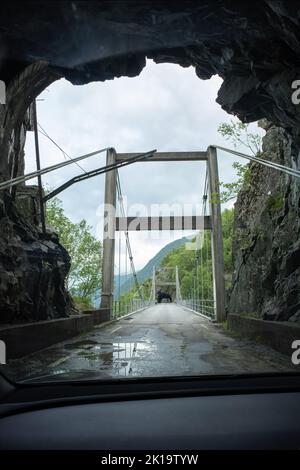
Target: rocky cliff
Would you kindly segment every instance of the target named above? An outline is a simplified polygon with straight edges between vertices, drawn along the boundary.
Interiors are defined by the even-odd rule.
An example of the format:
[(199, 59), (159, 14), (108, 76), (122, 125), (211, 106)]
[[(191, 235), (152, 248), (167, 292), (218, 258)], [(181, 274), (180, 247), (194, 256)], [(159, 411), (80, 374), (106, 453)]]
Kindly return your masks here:
[(65, 290), (65, 279), (70, 267), (70, 257), (59, 241), (57, 236), (49, 231), (44, 234), (39, 228), (28, 221), (24, 212), (20, 213), (8, 194), (0, 202), (0, 324), (29, 322), (31, 321), (44, 320), (66, 316), (74, 311), (73, 303)]
[[(255, 314), (265, 319), (278, 320), (300, 321), (300, 240), (299, 236), (300, 228), (300, 184), (299, 179), (286, 175), (275, 170), (271, 170), (258, 164), (251, 164), (250, 179), (239, 194), (235, 206), (234, 238), (233, 247), (234, 269), (233, 284), (228, 308), (231, 313), (240, 313)], [(288, 166), (299, 167), (298, 156), (298, 149), (293, 146), (291, 138), (284, 129), (264, 123), (267, 132), (263, 140), (263, 151), (266, 158)]]

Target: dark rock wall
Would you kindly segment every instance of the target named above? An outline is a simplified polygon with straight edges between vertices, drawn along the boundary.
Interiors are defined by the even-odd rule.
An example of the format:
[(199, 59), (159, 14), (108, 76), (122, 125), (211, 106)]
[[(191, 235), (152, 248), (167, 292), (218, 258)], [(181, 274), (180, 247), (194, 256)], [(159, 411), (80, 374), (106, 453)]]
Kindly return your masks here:
[[(250, 181), (239, 194), (235, 206), (235, 223), (233, 250), (234, 266), (233, 286), (230, 296), (228, 310), (232, 313), (240, 313), (255, 314), (266, 319), (300, 321), (300, 183), (298, 179), (256, 164), (251, 164), (251, 174)], [(269, 125), (263, 141), (263, 150), (268, 159), (289, 166), (298, 167), (299, 150), (293, 146), (291, 137), (284, 129)]]
[(7, 193), (0, 203), (0, 324), (28, 322), (68, 316), (73, 310), (73, 304), (65, 290), (64, 282), (70, 267), (70, 259), (68, 253), (60, 244), (56, 235), (49, 233), (43, 234), (39, 228), (27, 222), (23, 215), (19, 212)]

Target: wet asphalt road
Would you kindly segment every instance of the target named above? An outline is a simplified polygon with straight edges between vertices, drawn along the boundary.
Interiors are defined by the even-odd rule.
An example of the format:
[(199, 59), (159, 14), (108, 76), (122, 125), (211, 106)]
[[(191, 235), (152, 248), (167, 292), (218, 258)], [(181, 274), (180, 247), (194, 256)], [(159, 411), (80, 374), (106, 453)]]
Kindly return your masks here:
[(187, 375), (247, 373), (282, 371), (291, 367), (289, 358), (268, 348), (250, 341), (233, 337), (219, 325), (214, 324), (202, 317), (186, 309), (173, 304), (163, 303), (133, 314), (110, 324), (96, 327), (90, 332), (31, 355), (25, 359), (13, 361), (5, 367), (13, 379), (43, 378), (68, 379), (134, 377)]

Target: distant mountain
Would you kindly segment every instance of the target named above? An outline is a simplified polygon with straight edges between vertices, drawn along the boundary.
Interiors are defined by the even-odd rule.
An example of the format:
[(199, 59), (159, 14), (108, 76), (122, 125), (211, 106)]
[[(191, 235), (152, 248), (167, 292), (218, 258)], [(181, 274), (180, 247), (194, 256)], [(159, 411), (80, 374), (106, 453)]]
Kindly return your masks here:
[[(162, 248), (141, 270), (137, 272), (138, 281), (141, 283), (146, 279), (152, 276), (154, 266), (159, 267), (162, 261), (167, 254), (189, 241), (191, 237), (183, 237), (183, 238), (175, 240), (171, 242)], [(131, 274), (126, 276), (122, 275), (120, 279), (120, 291), (121, 295), (125, 293), (130, 290), (133, 285), (133, 278)], [(119, 289), (118, 276), (115, 276), (115, 299), (118, 300)]]
[(122, 294), (122, 286), (126, 283), (128, 282), (130, 285), (130, 280), (132, 281), (133, 276), (130, 274), (124, 275), (126, 274), (121, 274), (120, 276), (120, 280), (119, 280), (119, 276), (117, 275), (114, 276), (114, 282), (115, 290), (114, 295), (116, 299), (117, 300), (119, 289), (119, 283), (120, 281), (120, 285), (121, 289), (120, 290)]

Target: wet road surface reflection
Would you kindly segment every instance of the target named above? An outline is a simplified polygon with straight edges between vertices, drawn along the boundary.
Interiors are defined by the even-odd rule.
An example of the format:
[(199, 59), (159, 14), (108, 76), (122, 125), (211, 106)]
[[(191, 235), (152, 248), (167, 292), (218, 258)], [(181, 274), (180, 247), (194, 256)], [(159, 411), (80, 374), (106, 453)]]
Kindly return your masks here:
[(138, 377), (202, 375), (252, 373), (292, 370), (289, 358), (260, 344), (232, 336), (219, 325), (214, 324), (193, 313), (173, 304), (161, 304), (107, 325), (94, 327), (91, 331), (38, 352), (19, 360), (11, 361), (5, 367), (5, 373), (14, 380), (64, 380), (107, 379), (129, 377)]

